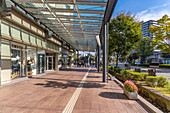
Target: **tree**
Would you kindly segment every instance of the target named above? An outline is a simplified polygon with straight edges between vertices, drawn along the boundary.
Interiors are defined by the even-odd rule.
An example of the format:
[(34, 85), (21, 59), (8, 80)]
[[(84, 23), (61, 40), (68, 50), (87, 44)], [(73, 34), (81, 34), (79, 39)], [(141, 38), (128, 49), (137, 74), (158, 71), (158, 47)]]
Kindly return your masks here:
[(143, 64), (145, 60), (148, 56), (152, 55), (154, 50), (154, 45), (153, 47), (152, 42), (150, 38), (151, 37), (146, 37), (148, 38), (143, 37), (141, 41), (139, 42), (138, 46), (138, 50), (139, 56), (143, 57), (141, 59), (141, 63)]
[(78, 54), (74, 53), (74, 62), (77, 62), (77, 55)]
[(135, 63), (135, 60), (139, 58), (139, 54), (136, 52), (131, 54), (130, 54), (128, 58), (131, 63)]
[(168, 15), (164, 15), (161, 19), (157, 20), (157, 22), (158, 26), (155, 26), (151, 25), (149, 31), (149, 32), (154, 34), (155, 36), (152, 40), (152, 41), (155, 45), (156, 43), (157, 49), (159, 49), (164, 53), (170, 53), (170, 19)]
[(135, 20), (135, 15), (131, 16), (130, 13), (119, 13), (118, 16), (112, 19), (109, 26), (109, 32), (110, 36), (109, 39), (109, 53), (111, 54), (115, 53), (117, 57), (116, 60), (116, 67), (118, 67), (118, 59), (120, 56), (122, 57), (126, 56), (134, 49), (138, 42), (141, 38), (142, 33), (141, 32), (141, 24)]

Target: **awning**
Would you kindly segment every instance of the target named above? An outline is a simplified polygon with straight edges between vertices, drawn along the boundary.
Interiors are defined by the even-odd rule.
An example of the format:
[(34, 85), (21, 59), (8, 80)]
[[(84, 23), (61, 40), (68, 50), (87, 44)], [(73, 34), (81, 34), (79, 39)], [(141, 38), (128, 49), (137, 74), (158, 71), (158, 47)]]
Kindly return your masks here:
[(105, 11), (106, 7), (110, 7), (110, 9), (114, 9), (111, 7), (116, 7), (107, 5), (108, 1), (112, 2), (116, 2), (113, 4), (116, 4), (117, 0), (14, 0), (17, 3), (21, 6), (27, 11), (29, 12), (41, 22), (43, 23), (55, 32), (69, 43), (75, 48), (78, 50), (83, 51), (94, 51), (96, 48), (96, 36), (100, 34), (101, 26), (105, 16)]

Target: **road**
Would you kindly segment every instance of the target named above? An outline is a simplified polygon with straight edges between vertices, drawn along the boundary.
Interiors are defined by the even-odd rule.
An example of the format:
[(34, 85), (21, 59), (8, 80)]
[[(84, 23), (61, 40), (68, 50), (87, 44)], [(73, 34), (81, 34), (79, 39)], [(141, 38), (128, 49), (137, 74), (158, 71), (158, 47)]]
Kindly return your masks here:
[[(145, 67), (137, 66), (131, 66), (132, 69), (139, 68), (141, 68), (141, 72), (148, 72), (148, 69), (156, 69), (156, 75), (159, 76), (163, 76), (168, 78), (168, 79), (170, 83), (170, 69), (156, 68)], [(119, 63), (119, 65), (118, 65), (121, 69), (125, 69), (124, 63)], [(111, 64), (109, 65), (115, 66), (115, 64)]]

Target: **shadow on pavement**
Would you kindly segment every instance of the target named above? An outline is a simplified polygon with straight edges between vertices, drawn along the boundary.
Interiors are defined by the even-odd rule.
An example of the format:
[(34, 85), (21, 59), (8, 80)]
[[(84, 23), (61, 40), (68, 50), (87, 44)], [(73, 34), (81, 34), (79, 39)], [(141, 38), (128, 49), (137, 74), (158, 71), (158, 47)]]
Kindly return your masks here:
[[(47, 83), (37, 83), (33, 85), (38, 85), (46, 87), (59, 88), (65, 89), (71, 87), (76, 87), (77, 88), (79, 84), (79, 82), (73, 82), (69, 81), (66, 83), (54, 81), (47, 81)], [(100, 88), (105, 86), (105, 85), (97, 83), (84, 83), (83, 88)]]
[(99, 76), (87, 76), (87, 78), (102, 78)]
[(128, 100), (126, 96), (122, 93), (112, 92), (102, 92), (98, 95), (104, 98), (115, 99), (121, 99)]

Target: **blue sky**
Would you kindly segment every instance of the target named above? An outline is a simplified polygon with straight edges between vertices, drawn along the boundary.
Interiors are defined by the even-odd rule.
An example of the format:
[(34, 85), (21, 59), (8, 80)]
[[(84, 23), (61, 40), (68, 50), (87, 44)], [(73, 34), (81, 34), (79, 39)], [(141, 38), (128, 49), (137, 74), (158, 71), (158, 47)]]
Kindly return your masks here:
[(123, 11), (131, 11), (132, 14), (137, 14), (136, 17), (141, 21), (146, 21), (151, 19), (156, 20), (157, 20), (163, 16), (164, 14), (168, 14), (170, 17), (170, 0), (118, 0), (118, 2), (114, 11), (113, 16), (114, 17), (116, 16), (118, 12)]

